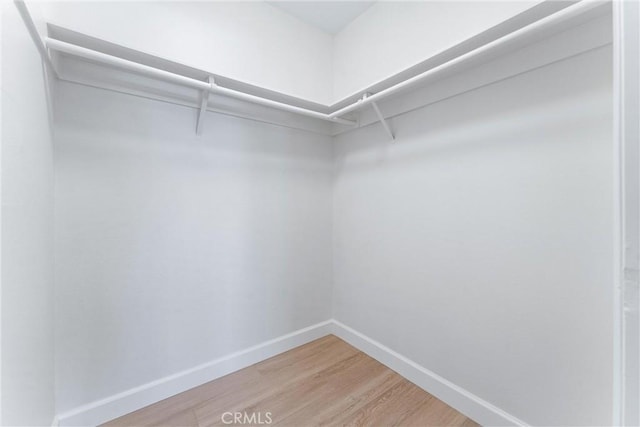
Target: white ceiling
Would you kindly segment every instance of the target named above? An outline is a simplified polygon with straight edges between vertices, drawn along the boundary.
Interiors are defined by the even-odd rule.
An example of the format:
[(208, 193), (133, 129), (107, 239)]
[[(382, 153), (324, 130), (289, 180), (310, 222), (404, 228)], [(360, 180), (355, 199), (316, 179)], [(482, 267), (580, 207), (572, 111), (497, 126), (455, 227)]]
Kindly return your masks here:
[(372, 5), (376, 1), (276, 1), (272, 0), (266, 2), (297, 18), (330, 34), (336, 34)]

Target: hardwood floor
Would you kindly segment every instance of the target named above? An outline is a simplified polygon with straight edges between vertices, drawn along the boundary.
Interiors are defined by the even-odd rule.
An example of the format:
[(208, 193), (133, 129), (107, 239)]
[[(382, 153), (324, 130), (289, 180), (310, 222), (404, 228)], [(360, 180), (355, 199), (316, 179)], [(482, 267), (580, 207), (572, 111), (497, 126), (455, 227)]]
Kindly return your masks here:
[(177, 395), (104, 424), (104, 426), (185, 426), (202, 427), (232, 425), (337, 426), (477, 426), (478, 424), (453, 409), (378, 362), (336, 337), (330, 335)]

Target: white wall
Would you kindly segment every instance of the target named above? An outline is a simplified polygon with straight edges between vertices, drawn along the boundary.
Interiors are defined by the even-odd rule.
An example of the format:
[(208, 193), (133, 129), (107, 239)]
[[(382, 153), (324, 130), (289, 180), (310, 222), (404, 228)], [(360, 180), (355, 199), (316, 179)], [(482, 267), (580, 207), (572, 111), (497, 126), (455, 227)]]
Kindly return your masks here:
[(449, 99), (394, 119), (398, 142), (391, 145), (378, 124), (337, 137), (334, 200), (334, 317), (531, 425), (610, 425), (612, 410), (612, 168), (611, 49), (606, 47)]
[(60, 84), (56, 107), (55, 264), (57, 287), (56, 352), (56, 393), (59, 414), (89, 402), (112, 395), (330, 318), (331, 310), (331, 213), (332, 145), (329, 137), (207, 113), (204, 136), (195, 136), (195, 110), (65, 83)]
[(47, 98), (40, 58), (12, 2), (3, 2), (0, 6), (2, 17), (2, 79), (1, 84), (2, 120), (2, 164), (1, 168), (2, 200), (1, 242), (2, 246), (2, 305), (1, 309), (2, 363), (1, 389), (2, 425), (50, 425), (54, 416), (53, 379), (53, 254), (52, 250), (53, 200), (53, 171), (51, 138), (47, 107)]
[(48, 22), (131, 48), (157, 55), (262, 87), (323, 104), (331, 104), (419, 63), (537, 4), (540, 0), (516, 1), (469, 1), (377, 2), (335, 36), (326, 33), (264, 2), (259, 1), (163, 2), (56, 1), (43, 3)]
[(333, 46), (333, 100), (337, 101), (361, 91), (374, 84), (421, 62), (436, 54), (461, 42), (537, 4), (539, 0), (517, 1), (381, 1), (374, 4), (335, 36)]
[[(379, 126), (371, 126), (337, 137), (333, 160), (331, 138), (209, 114), (202, 138), (193, 135), (196, 111), (62, 83), (56, 110), (55, 268), (56, 290), (56, 411), (60, 413), (332, 317), (331, 296), (333, 281), (333, 316), (528, 423), (544, 425), (609, 424), (611, 411), (611, 171), (610, 50), (602, 49), (442, 102), (393, 120), (399, 143), (390, 146)], [(3, 418), (10, 424), (48, 424), (53, 413), (51, 314), (51, 156), (42, 88), (36, 52), (14, 15), (3, 35), (3, 62), (22, 65), (3, 68), (3, 93), (3, 139), (23, 142), (3, 145), (2, 372)], [(259, 6), (227, 3), (187, 4), (183, 16), (173, 3), (102, 3), (87, 5), (64, 3), (47, 6), (54, 23), (293, 95), (328, 103), (332, 79), (318, 80), (318, 75), (331, 76), (326, 37)], [(394, 5), (380, 2), (375, 20), (382, 38), (387, 30), (411, 42), (394, 52), (383, 40), (367, 39), (373, 29), (356, 22), (335, 40), (353, 31), (344, 45), (342, 67), (350, 57), (352, 71), (335, 69), (335, 99), (407, 67), (481, 29), (525, 7), (522, 3), (506, 3), (473, 20), (483, 25), (440, 28), (451, 40), (420, 32), (437, 28), (457, 6), (450, 3), (439, 16), (422, 3), (405, 5), (408, 17), (392, 11)], [(194, 30), (193, 15), (221, 22)], [(211, 34), (218, 44), (202, 44), (200, 34)], [(229, 33), (240, 47), (230, 51)], [(346, 53), (358, 43), (364, 52)], [(216, 54), (197, 50), (211, 45)], [(227, 19), (234, 9), (242, 19)]]
[(49, 22), (131, 48), (160, 56), (198, 68), (273, 90), (319, 103), (329, 104), (331, 99), (332, 36), (297, 19), (264, 2), (244, 2), (222, 1), (207, 2), (145, 1), (118, 2), (112, 1), (57, 1), (45, 3), (45, 13)]
[(62, 1), (44, 3), (46, 16), (50, 22), (118, 44), (167, 58), (262, 87), (323, 104), (331, 104), (410, 67), (537, 4), (540, 0), (517, 1), (478, 1), (377, 2), (336, 35), (332, 36), (264, 2), (257, 1), (239, 2), (148, 2)]

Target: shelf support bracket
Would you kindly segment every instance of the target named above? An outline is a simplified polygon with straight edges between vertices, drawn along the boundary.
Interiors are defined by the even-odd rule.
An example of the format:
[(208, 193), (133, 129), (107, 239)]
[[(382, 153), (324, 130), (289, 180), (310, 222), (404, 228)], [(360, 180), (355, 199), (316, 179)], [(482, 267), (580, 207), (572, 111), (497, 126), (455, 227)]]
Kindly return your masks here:
[(387, 121), (382, 114), (376, 102), (374, 100), (371, 104), (378, 118), (386, 133), (388, 134), (392, 141), (395, 141), (395, 136), (392, 131)]
[[(201, 94), (201, 101), (196, 126), (196, 135), (202, 135), (204, 116), (206, 112), (209, 99), (211, 91), (207, 90), (203, 90)], [(213, 76), (209, 76), (208, 81), (209, 79), (209, 85), (213, 87), (215, 83)]]

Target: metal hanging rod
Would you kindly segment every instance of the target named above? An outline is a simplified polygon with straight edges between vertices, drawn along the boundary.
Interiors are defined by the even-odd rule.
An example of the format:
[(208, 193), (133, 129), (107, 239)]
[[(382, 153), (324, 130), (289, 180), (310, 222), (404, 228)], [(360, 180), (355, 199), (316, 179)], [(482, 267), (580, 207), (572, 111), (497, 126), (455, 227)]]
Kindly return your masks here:
[(52, 72), (54, 76), (58, 77), (58, 73), (51, 60), (48, 54), (45, 46), (39, 34), (35, 24), (23, 0), (14, 0), (14, 3), (27, 29), (27, 30), (47, 68)]
[[(488, 43), (450, 60), (424, 72), (388, 88), (374, 94), (366, 96), (351, 104), (329, 114), (329, 117), (338, 117), (359, 109), (366, 105), (375, 103), (380, 100), (409, 87), (459, 64), (481, 55), (499, 46), (514, 40), (525, 35), (565, 21), (607, 3), (607, 1), (581, 0), (575, 4), (559, 11), (503, 36)], [(379, 112), (375, 106), (376, 112)]]
[[(209, 83), (93, 50), (51, 38), (44, 38), (44, 43), (37, 35), (37, 30), (32, 36), (45, 62), (49, 65), (51, 61), (45, 47), (54, 50), (134, 72), (196, 89), (203, 93), (213, 93), (289, 112), (340, 124), (356, 126), (359, 122), (342, 118), (341, 116), (353, 112), (371, 104), (386, 131), (393, 140), (393, 135), (376, 102), (469, 60), (526, 35), (559, 24), (604, 4), (608, 1), (594, 0), (582, 0), (572, 5), (470, 51), (406, 80), (374, 94), (364, 96), (353, 103), (330, 113), (324, 113), (280, 102), (219, 86), (213, 80)], [(15, 0), (20, 10), (25, 13), (29, 19), (23, 18), (29, 29), (36, 30), (25, 8), (24, 12), (20, 6), (24, 6), (21, 0)]]
[(44, 41), (46, 46), (50, 49), (80, 57), (134, 72), (196, 89), (226, 96), (277, 109), (345, 125), (356, 125), (357, 122), (336, 117), (331, 117), (327, 114), (287, 104), (219, 86), (214, 83), (209, 83), (135, 62), (61, 41), (46, 37)]

